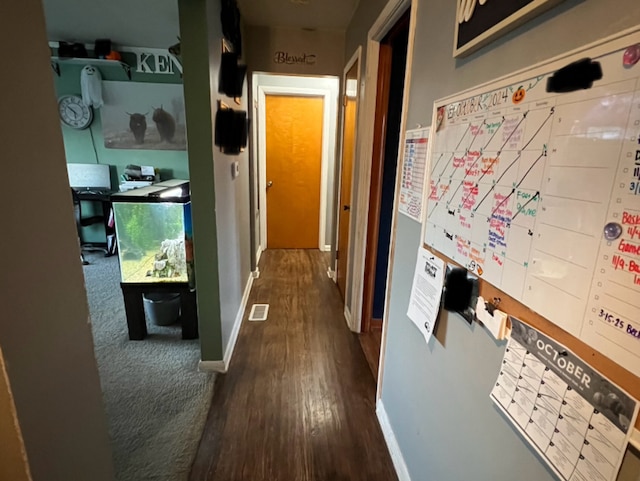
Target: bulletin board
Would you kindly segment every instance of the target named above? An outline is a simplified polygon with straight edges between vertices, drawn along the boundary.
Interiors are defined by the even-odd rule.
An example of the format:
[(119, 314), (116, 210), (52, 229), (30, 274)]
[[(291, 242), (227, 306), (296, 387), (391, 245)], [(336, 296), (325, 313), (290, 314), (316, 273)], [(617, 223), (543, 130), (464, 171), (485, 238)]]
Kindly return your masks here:
[[(640, 197), (640, 26), (545, 63), (436, 102), (430, 139), (423, 219), (423, 244), (476, 274), (481, 282), (480, 294), (486, 299), (501, 297), (501, 309), (528, 322), (567, 345), (638, 398), (640, 392)], [(547, 93), (548, 79), (565, 66), (586, 58), (599, 65), (603, 76), (590, 87), (567, 93)]]

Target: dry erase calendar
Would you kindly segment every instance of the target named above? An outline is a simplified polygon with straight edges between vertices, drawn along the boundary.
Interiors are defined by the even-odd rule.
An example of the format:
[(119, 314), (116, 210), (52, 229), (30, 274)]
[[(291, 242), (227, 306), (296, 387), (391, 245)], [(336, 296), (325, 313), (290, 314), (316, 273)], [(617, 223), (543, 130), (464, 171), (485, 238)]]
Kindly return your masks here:
[(514, 318), (510, 318), (513, 328), (497, 380), (491, 393), (491, 398), (524, 437), (530, 443), (561, 479), (568, 481), (614, 481), (617, 477), (638, 412), (638, 402), (564, 347), (538, 331)]
[[(591, 346), (636, 375), (640, 373), (640, 34), (638, 28), (548, 63), (435, 103), (429, 154), (426, 202), (424, 210), (424, 243), (442, 253)], [(548, 93), (548, 80), (562, 67), (587, 57), (602, 70), (602, 78), (594, 80), (592, 87), (567, 93)]]

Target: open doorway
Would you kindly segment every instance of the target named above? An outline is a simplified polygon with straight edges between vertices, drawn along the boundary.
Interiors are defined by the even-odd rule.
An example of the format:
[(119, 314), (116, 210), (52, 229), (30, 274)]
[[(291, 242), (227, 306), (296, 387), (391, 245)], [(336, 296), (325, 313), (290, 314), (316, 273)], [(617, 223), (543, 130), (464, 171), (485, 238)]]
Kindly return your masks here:
[(374, 377), (378, 378), (378, 370), (389, 265), (389, 251), (391, 238), (397, 167), (401, 134), (401, 125), (408, 46), (410, 13), (406, 11), (381, 41), (379, 50), (376, 107), (374, 125), (374, 135), (368, 217), (366, 240), (361, 332), (360, 340)]

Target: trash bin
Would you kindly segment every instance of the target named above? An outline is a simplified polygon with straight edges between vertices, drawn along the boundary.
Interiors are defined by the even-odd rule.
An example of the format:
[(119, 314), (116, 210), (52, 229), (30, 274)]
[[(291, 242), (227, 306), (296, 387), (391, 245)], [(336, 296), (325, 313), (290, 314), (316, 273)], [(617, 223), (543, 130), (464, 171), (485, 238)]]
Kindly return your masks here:
[(148, 293), (143, 295), (144, 310), (149, 320), (156, 325), (161, 326), (167, 326), (176, 322), (180, 314), (180, 293)]

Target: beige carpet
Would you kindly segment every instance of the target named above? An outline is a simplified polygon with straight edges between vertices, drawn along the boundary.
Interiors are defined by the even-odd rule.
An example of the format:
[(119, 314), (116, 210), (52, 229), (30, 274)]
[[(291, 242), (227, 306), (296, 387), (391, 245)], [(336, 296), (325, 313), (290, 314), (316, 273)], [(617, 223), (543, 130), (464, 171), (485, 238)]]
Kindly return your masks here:
[(96, 354), (112, 441), (117, 481), (182, 481), (187, 479), (199, 442), (213, 394), (214, 375), (197, 372), (200, 350), (198, 340), (182, 341), (180, 326), (158, 327), (148, 322), (149, 337), (143, 341), (128, 341), (123, 301), (119, 283), (120, 277), (117, 257), (106, 258), (100, 253), (87, 253), (86, 258), (92, 263), (84, 268)]

